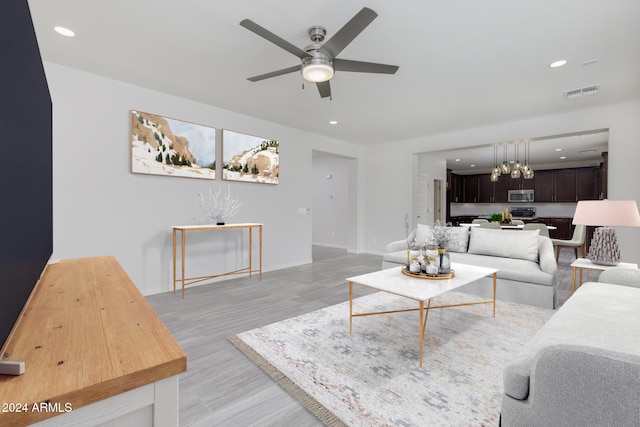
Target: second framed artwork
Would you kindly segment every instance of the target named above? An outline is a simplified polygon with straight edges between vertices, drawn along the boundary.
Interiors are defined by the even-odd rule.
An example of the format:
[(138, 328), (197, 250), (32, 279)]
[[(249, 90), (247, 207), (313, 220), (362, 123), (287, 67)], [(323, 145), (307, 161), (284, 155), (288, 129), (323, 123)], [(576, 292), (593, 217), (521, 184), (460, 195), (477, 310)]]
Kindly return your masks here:
[(223, 162), (222, 179), (227, 180), (271, 184), (279, 184), (279, 141), (267, 138), (259, 137), (223, 129), (222, 134), (222, 158)]

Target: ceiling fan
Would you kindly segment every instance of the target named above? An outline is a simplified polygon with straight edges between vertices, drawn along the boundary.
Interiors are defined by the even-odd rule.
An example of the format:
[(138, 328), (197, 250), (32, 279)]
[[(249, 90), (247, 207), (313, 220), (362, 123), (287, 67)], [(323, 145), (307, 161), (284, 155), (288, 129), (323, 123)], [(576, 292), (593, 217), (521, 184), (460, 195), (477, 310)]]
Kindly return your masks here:
[(296, 56), (301, 60), (301, 64), (272, 72), (247, 78), (253, 82), (294, 72), (301, 71), (304, 79), (308, 81), (315, 82), (318, 88), (321, 98), (331, 97), (331, 90), (329, 81), (333, 76), (335, 71), (363, 72), (370, 73), (393, 74), (398, 70), (398, 66), (341, 59), (336, 58), (348, 44), (352, 41), (378, 16), (376, 12), (366, 7), (359, 12), (325, 43), (321, 43), (326, 35), (326, 28), (319, 26), (310, 27), (308, 32), (313, 44), (301, 49), (297, 47), (250, 20), (246, 19), (241, 21), (240, 25)]

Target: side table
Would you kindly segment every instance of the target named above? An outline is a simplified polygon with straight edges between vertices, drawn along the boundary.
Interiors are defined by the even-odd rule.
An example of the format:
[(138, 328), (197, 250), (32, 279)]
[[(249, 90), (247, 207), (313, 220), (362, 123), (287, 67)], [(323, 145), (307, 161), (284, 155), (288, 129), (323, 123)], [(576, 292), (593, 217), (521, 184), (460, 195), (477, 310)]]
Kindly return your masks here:
[(572, 267), (572, 293), (575, 292), (576, 286), (576, 270), (580, 268), (579, 279), (579, 286), (582, 285), (583, 279), (583, 269), (604, 271), (613, 268), (626, 268), (637, 269), (638, 265), (634, 263), (629, 263), (621, 262), (614, 266), (595, 264), (590, 260), (586, 258), (577, 258), (574, 262), (569, 265)]
[[(241, 223), (239, 224), (213, 225), (197, 225), (173, 226), (173, 290), (175, 295), (176, 289), (176, 284), (180, 282), (182, 289), (182, 298), (184, 298), (184, 292), (185, 286), (199, 282), (212, 279), (223, 276), (248, 273), (250, 278), (253, 272), (259, 272), (261, 282), (262, 278), (262, 260), (263, 224), (259, 223)], [(232, 271), (220, 274), (212, 274), (200, 277), (193, 277), (189, 278), (185, 277), (185, 235), (187, 232), (200, 231), (213, 231), (230, 230), (233, 229), (247, 229), (249, 241), (249, 266)], [(253, 265), (253, 239), (252, 234), (253, 228), (257, 228), (259, 232), (259, 269), (255, 269)], [(177, 246), (178, 242), (177, 235), (179, 231), (181, 234), (180, 244), (181, 248), (181, 277), (177, 278)]]

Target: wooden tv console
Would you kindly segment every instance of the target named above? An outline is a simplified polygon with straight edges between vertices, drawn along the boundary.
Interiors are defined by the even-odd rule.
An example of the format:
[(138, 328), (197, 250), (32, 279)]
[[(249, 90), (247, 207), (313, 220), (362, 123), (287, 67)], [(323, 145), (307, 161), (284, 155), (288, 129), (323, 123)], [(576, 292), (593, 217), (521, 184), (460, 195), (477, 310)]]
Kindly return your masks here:
[(51, 426), (88, 425), (151, 426), (178, 426), (178, 374), (186, 370), (187, 356), (113, 256), (67, 260), (47, 266), (5, 348), (6, 360), (25, 361), (26, 372), (20, 376), (0, 376), (0, 426), (20, 426), (32, 424)]

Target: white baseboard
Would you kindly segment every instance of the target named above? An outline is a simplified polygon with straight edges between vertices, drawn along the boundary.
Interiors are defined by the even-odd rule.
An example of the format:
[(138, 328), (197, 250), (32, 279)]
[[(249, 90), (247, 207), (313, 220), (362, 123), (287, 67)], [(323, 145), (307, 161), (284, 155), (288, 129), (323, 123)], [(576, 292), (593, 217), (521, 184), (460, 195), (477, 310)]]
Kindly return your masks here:
[(341, 249), (346, 250), (347, 248), (346, 246), (329, 244), (326, 243), (312, 242), (312, 245), (317, 246), (327, 247), (330, 248)]

